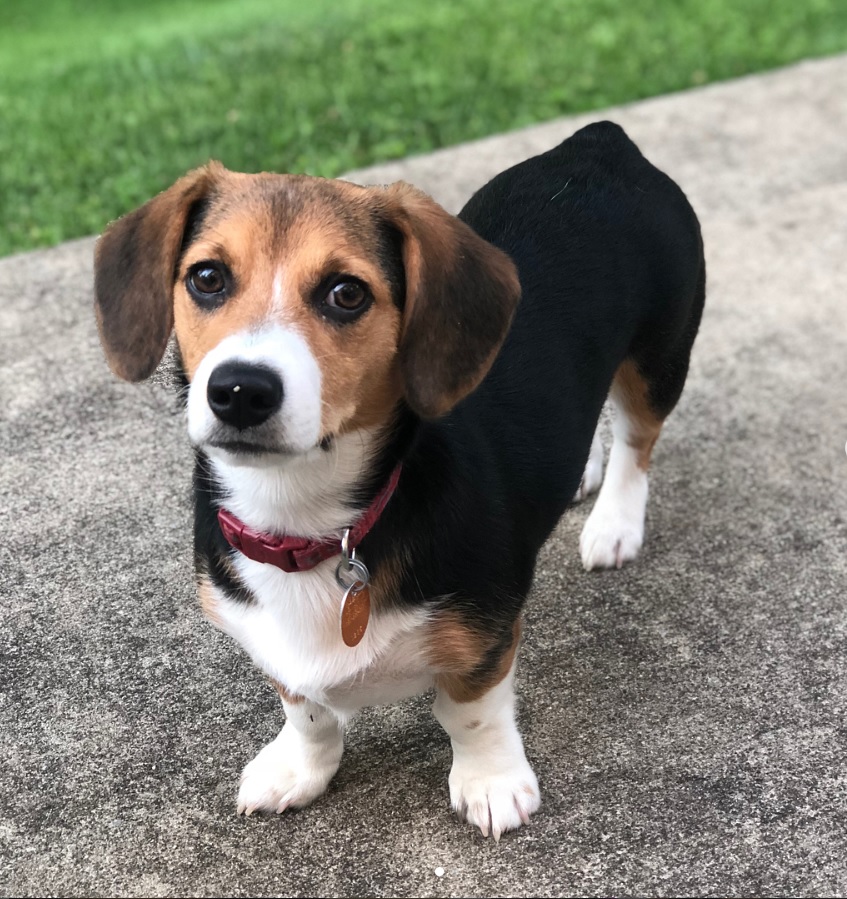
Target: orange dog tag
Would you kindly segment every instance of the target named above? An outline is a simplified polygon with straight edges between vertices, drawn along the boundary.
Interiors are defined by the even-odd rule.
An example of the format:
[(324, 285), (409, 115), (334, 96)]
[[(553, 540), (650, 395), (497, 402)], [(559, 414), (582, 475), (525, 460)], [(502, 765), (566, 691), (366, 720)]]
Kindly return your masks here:
[(343, 640), (347, 646), (354, 647), (360, 642), (367, 628), (370, 611), (370, 601), (369, 590), (367, 586), (362, 587), (358, 592), (353, 592), (354, 587), (350, 586), (346, 591), (342, 601), (341, 612), (341, 630)]

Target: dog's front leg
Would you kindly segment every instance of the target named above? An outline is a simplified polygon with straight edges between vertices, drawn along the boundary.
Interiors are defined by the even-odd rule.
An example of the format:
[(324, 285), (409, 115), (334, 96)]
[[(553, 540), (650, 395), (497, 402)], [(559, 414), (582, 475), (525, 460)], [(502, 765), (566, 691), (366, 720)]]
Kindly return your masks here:
[(300, 697), (283, 701), (286, 717), (285, 725), (277, 738), (263, 748), (243, 770), (238, 797), (238, 813), (250, 816), (255, 810), (280, 813), (289, 807), (300, 807), (308, 805), (324, 792), (339, 766), (343, 750), (343, 735), (341, 723), (332, 710)]
[(476, 700), (464, 702), (451, 698), (450, 690), (440, 684), (432, 712), (450, 736), (453, 750), (453, 763), (449, 779), (451, 803), (454, 809), (469, 822), (479, 827), (484, 837), (491, 833), (497, 841), (502, 832), (520, 827), (540, 805), (540, 794), (536, 777), (526, 758), (521, 737), (516, 726), (513, 684), (514, 662), (506, 677)]

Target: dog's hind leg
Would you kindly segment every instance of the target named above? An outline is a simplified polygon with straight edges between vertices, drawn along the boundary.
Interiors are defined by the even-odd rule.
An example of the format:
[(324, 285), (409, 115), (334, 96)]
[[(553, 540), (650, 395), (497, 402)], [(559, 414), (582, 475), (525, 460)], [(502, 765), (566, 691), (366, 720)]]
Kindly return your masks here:
[(691, 350), (699, 327), (705, 299), (706, 276), (700, 243), (699, 260), (689, 288), (682, 292), (683, 302), (665, 304), (662, 310), (664, 325), (661, 331), (655, 327), (655, 320), (648, 321), (636, 335), (630, 352), (616, 371), (610, 392), (613, 415), (613, 443), (602, 488), (580, 536), (580, 552), (585, 569), (620, 567), (636, 557), (643, 543), (650, 459), (664, 421), (675, 406), (682, 392), (688, 372)]
[(580, 551), (585, 569), (621, 567), (624, 562), (634, 559), (642, 546), (648, 489), (648, 470), (652, 451), (664, 421), (650, 404), (649, 386), (632, 361), (627, 359), (617, 371), (610, 394), (613, 413), (612, 427), (613, 441), (605, 477), (594, 507), (583, 529), (580, 540)]
[(671, 343), (657, 346), (655, 332), (639, 335), (638, 349), (626, 358), (615, 373), (610, 393), (613, 416), (612, 422), (613, 442), (604, 480), (594, 507), (585, 524), (580, 539), (580, 552), (585, 569), (620, 567), (636, 557), (643, 543), (648, 487), (648, 473), (652, 452), (666, 418), (674, 408), (681, 394), (687, 376), (691, 350), (699, 325), (705, 297), (705, 270), (701, 263), (695, 289), (689, 299), (681, 308), (685, 317)]
[(600, 423), (598, 423), (592, 442), (588, 458), (580, 485), (573, 499), (574, 504), (581, 502), (600, 488), (603, 478), (603, 464), (604, 454), (602, 441), (600, 435)]

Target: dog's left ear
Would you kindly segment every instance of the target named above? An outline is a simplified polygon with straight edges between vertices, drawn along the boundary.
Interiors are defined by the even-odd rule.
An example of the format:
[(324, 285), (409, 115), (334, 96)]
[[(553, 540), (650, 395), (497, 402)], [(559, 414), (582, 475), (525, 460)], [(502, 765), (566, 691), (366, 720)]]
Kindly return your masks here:
[(176, 267), (190, 210), (207, 196), (225, 169), (214, 163), (188, 173), (171, 187), (142, 206), (111, 224), (98, 241), (95, 252), (95, 308), (100, 336), (110, 368), (121, 378), (133, 382), (143, 380), (152, 374), (164, 354), (173, 325), (172, 293)]
[(442, 416), (479, 385), (490, 368), (506, 336), (520, 296), (520, 285), (515, 267), (509, 256), (477, 235), (468, 225), (446, 211), (427, 195), (402, 181), (386, 188), (391, 223), (402, 235), (406, 285), (404, 320), (399, 349), (399, 360), (406, 398), (411, 408), (425, 419)]

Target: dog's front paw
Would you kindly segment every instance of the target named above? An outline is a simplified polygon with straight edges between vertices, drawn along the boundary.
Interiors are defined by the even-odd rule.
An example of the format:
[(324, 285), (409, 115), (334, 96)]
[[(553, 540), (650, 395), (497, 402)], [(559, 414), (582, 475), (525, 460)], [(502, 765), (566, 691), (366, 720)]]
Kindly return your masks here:
[(256, 811), (280, 813), (291, 807), (302, 807), (308, 805), (325, 792), (340, 763), (342, 747), (340, 738), (337, 747), (322, 747), (322, 752), (316, 752), (290, 724), (286, 725), (277, 738), (262, 749), (243, 771), (238, 796), (237, 813), (249, 816)]
[(449, 778), (451, 804), (455, 811), (471, 824), (479, 827), (484, 836), (492, 835), (497, 842), (502, 833), (529, 823), (529, 817), (540, 807), (540, 794), (536, 777), (528, 762), (524, 759), (508, 769), (486, 772), (483, 766), (455, 760)]

